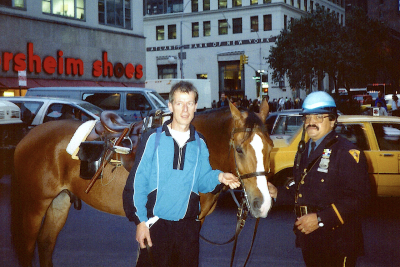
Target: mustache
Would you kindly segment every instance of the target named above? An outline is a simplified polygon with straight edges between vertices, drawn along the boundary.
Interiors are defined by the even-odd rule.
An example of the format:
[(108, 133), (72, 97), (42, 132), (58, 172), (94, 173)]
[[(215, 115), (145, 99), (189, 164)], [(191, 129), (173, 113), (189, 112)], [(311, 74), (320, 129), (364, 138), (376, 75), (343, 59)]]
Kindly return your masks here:
[(318, 131), (319, 129), (319, 127), (317, 125), (313, 124), (309, 124), (306, 128), (306, 130), (311, 127), (313, 127), (317, 129)]

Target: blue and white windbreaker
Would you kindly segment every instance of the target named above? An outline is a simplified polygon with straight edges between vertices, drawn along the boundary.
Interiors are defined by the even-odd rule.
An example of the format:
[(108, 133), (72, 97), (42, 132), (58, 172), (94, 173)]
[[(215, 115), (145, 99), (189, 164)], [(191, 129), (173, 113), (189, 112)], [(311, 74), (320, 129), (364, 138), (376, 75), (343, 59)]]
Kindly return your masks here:
[(158, 145), (156, 145), (156, 129), (153, 129), (144, 134), (141, 142), (136, 152), (135, 163), (129, 175), (123, 195), (125, 213), (129, 220), (138, 224), (145, 221), (154, 216), (167, 220), (176, 221), (186, 218), (197, 218), (200, 210), (199, 201), (199, 193), (218, 192), (221, 188), (218, 180), (219, 170), (212, 170), (209, 160), (209, 152), (203, 136), (198, 132), (199, 142), (196, 140), (194, 127), (190, 124), (190, 138), (181, 149), (172, 137), (167, 126), (172, 121), (168, 121), (162, 127), (162, 131), (159, 137)]

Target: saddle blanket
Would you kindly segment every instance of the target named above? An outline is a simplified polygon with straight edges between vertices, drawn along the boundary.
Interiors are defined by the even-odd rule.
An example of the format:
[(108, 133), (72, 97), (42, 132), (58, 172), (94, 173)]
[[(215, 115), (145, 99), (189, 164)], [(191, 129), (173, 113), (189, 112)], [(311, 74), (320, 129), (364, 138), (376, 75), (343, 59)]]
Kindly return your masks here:
[(66, 149), (66, 151), (70, 154), (73, 159), (79, 160), (77, 153), (78, 153), (81, 142), (85, 141), (87, 137), (90, 133), (94, 127), (97, 121), (98, 120), (91, 120), (82, 124), (76, 131), (70, 141)]

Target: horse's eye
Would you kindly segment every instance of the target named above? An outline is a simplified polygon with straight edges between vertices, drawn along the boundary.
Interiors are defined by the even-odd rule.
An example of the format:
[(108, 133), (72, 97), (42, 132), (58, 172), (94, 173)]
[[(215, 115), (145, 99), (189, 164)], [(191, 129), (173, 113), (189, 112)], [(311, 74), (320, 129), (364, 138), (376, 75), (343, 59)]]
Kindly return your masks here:
[(236, 148), (236, 152), (240, 154), (244, 153), (243, 152), (242, 147), (238, 146)]

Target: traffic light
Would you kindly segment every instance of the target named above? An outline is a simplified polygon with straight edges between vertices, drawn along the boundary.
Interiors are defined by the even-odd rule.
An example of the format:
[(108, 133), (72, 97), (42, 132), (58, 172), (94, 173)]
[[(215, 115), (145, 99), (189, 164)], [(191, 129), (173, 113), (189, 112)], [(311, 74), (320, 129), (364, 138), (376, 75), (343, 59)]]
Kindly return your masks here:
[(266, 88), (263, 88), (263, 91), (264, 93), (268, 93), (268, 87), (264, 87)]
[(243, 64), (248, 64), (248, 56), (247, 55), (243, 55)]
[(248, 56), (247, 56), (243, 54), (241, 55), (240, 56), (240, 70), (243, 70), (244, 64), (248, 64)]

